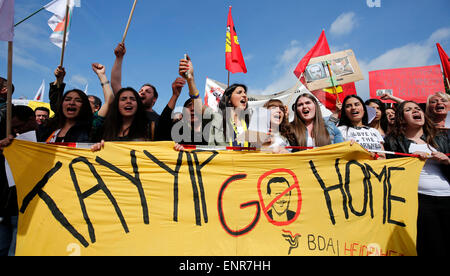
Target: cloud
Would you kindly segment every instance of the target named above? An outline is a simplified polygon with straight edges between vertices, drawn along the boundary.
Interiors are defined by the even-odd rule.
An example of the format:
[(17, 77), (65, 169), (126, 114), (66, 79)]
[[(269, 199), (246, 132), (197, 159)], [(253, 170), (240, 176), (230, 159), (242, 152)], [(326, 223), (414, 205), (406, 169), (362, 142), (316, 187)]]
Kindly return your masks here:
[[(24, 22), (15, 28), (14, 43), (14, 54), (13, 59), (14, 65), (22, 67), (34, 72), (43, 72), (47, 74), (53, 71), (51, 69), (41, 64), (37, 61), (37, 57), (41, 57), (41, 55), (36, 55), (36, 51), (46, 54), (52, 54), (53, 49), (49, 47), (49, 39), (48, 39), (50, 32), (45, 28), (26, 22)], [(2, 50), (0, 53), (0, 57), (7, 59), (6, 50)]]
[(77, 74), (72, 76), (69, 82), (74, 86), (76, 87), (79, 86), (86, 86), (88, 84), (88, 80), (84, 77), (81, 75), (80, 75)]
[(397, 48), (391, 49), (379, 56), (369, 61), (361, 60), (360, 59), (359, 64), (364, 76), (364, 80), (355, 83), (358, 93), (363, 99), (368, 99), (370, 96), (369, 81), (369, 72), (377, 70), (400, 68), (415, 67), (431, 65), (436, 63), (437, 52), (435, 43), (440, 41), (441, 42), (446, 41), (450, 39), (450, 28), (441, 28), (431, 34), (427, 40), (421, 42), (408, 44)]
[(357, 22), (356, 15), (354, 12), (348, 12), (340, 15), (338, 17), (331, 25), (330, 32), (333, 35), (338, 36), (345, 35), (351, 33), (353, 29), (357, 26)]
[[(313, 44), (302, 47), (298, 41), (292, 40), (282, 54), (278, 56), (274, 70), (277, 76), (275, 80), (265, 87), (261, 88), (249, 87), (251, 94), (271, 94), (283, 91), (293, 86), (297, 80), (293, 72), (301, 58), (303, 57), (312, 46)], [(280, 70), (280, 68), (284, 68), (284, 70)]]

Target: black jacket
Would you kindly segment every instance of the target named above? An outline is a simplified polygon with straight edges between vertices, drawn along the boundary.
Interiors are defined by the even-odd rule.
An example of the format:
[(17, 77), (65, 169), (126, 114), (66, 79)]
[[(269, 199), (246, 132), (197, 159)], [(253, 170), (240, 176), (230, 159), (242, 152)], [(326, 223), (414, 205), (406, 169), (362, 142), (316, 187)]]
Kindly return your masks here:
[[(90, 138), (92, 129), (92, 119), (87, 122), (77, 122), (67, 133), (65, 137), (64, 142), (69, 143), (87, 143), (92, 142)], [(50, 85), (49, 95), (51, 108), (55, 113), (58, 111), (58, 107), (61, 103), (65, 87), (64, 83), (61, 84), (59, 88), (51, 82)], [(57, 129), (48, 125), (40, 126), (37, 130), (37, 136), (38, 142), (45, 142), (53, 133)]]
[[(18, 212), (17, 203), (16, 187), (10, 188), (7, 180), (5, 168), (5, 158), (1, 152), (0, 154), (0, 217), (5, 216), (16, 216)], [(0, 98), (0, 139), (4, 139), (6, 136), (6, 100)]]
[[(409, 147), (413, 141), (409, 140), (404, 135), (398, 137), (390, 135), (385, 138), (384, 146), (385, 150), (390, 151), (402, 153), (409, 153)], [(437, 145), (437, 150), (443, 153), (450, 153), (450, 139), (446, 132), (439, 132), (434, 139), (434, 141)], [(446, 178), (450, 184), (450, 166), (441, 164), (440, 168), (443, 174)], [(387, 154), (386, 158), (398, 158), (399, 156)], [(427, 138), (424, 134), (421, 138), (422, 140), (426, 141)]]

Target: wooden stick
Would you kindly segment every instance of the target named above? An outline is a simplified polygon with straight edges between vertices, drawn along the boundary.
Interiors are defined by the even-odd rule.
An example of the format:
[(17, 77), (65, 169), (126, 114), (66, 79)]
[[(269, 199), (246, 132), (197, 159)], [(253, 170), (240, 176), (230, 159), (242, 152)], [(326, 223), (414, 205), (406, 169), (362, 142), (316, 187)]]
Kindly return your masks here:
[(332, 71), (330, 65), (329, 61), (328, 63), (327, 61), (327, 65), (329, 72), (331, 81), (332, 81), (332, 86), (333, 92), (336, 96), (337, 100), (337, 104), (338, 103), (340, 104), (341, 102), (338, 94), (333, 80), (332, 80), (333, 74), (332, 76)]
[[(69, 12), (70, 6), (69, 8), (70, 0), (67, 0), (66, 9), (65, 22), (63, 39), (61, 55), (60, 63), (60, 67), (63, 67), (64, 56), (65, 52), (66, 41), (67, 31), (69, 18)], [(58, 80), (57, 83), (57, 88), (60, 88), (61, 84)]]
[(125, 31), (123, 36), (122, 43), (124, 43), (127, 35), (130, 24), (133, 16), (134, 12), (137, 2), (137, 0), (135, 0), (130, 14), (129, 17)]
[(8, 43), (8, 62), (7, 83), (7, 87), (8, 91), (7, 94), (7, 119), (6, 128), (7, 126), (6, 133), (6, 137), (9, 137), (12, 133), (12, 128), (11, 124), (12, 118), (12, 74), (13, 54), (13, 42), (11, 41), (9, 42)]
[(67, 0), (66, 11), (65, 20), (64, 33), (62, 47), (61, 58), (60, 62), (60, 66), (63, 67), (64, 56), (65, 50), (66, 40), (67, 30), (69, 18), (69, 12), (70, 6), (69, 8), (70, 0)]

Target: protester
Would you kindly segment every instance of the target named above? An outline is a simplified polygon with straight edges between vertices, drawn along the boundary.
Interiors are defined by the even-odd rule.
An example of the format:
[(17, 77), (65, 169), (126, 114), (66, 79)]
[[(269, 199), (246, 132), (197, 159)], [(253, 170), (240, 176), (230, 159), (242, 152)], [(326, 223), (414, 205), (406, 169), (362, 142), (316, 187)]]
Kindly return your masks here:
[(374, 119), (370, 122), (369, 126), (378, 130), (383, 138), (384, 137), (385, 137), (388, 130), (388, 123), (386, 113), (386, 109), (385, 104), (381, 101), (377, 99), (370, 99), (365, 102), (366, 105), (375, 109), (376, 111), (376, 115)]
[[(14, 180), (11, 176), (11, 171), (7, 162), (3, 161), (2, 166), (4, 166), (7, 181), (2, 182), (2, 188), (8, 196), (0, 198), (0, 256), (14, 256), (15, 254), (16, 241), (18, 217), (18, 212), (17, 193)], [(0, 141), (0, 150), (9, 145), (16, 135), (18, 139), (36, 142), (36, 132), (37, 124), (33, 110), (27, 106), (12, 106), (11, 132), (11, 136)]]
[[(419, 209), (417, 225), (418, 229), (417, 238), (417, 247), (418, 255), (435, 256), (448, 256), (448, 249), (450, 245), (450, 197), (450, 158), (443, 153), (450, 153), (450, 141), (448, 136), (443, 132), (438, 130), (433, 123), (423, 111), (418, 104), (412, 101), (404, 101), (399, 106), (396, 113), (396, 126), (391, 134), (387, 137), (385, 146), (387, 150), (402, 153), (408, 153), (418, 155), (422, 160), (427, 160), (421, 172), (419, 180)], [(388, 155), (388, 158), (397, 157)]]
[(386, 109), (386, 116), (388, 124), (388, 126), (387, 135), (392, 132), (392, 131), (395, 126), (395, 114), (396, 112), (394, 108), (390, 107), (389, 107), (387, 108)]
[[(1, 139), (5, 138), (6, 134), (6, 119), (7, 103), (6, 105), (8, 89), (7, 84), (7, 80), (4, 78), (0, 77), (0, 139)], [(15, 87), (14, 89), (14, 85), (12, 85), (12, 93), (14, 93)]]
[(93, 113), (95, 113), (99, 111), (102, 105), (102, 103), (101, 99), (94, 95), (88, 95), (88, 98), (90, 102), (91, 108)]
[[(0, 154), (0, 256), (4, 256), (8, 255), (12, 238), (12, 233), (15, 224), (13, 220), (16, 214), (16, 210), (10, 206), (10, 198), (15, 197), (14, 191), (10, 189), (7, 180), (5, 168), (5, 158), (2, 152)], [(6, 105), (8, 91), (7, 82), (5, 78), (0, 77), (0, 140), (7, 138), (6, 136), (7, 104)], [(14, 84), (12, 87), (12, 94), (14, 91)]]
[(49, 118), (50, 114), (50, 110), (48, 108), (44, 107), (37, 107), (34, 112), (35, 112), (36, 123), (39, 125), (41, 125), (45, 123)]
[(190, 98), (184, 102), (182, 113), (173, 113), (177, 99), (180, 96), (181, 90), (184, 86), (186, 82), (184, 79), (179, 77), (174, 82), (172, 85), (173, 95), (163, 112), (161, 113), (159, 126), (157, 136), (158, 134), (158, 140), (163, 141), (174, 141), (181, 144), (202, 145), (207, 144), (207, 138), (205, 142), (203, 135), (203, 126), (201, 113), (197, 114), (194, 108), (194, 99)]
[(249, 147), (250, 143), (247, 136), (250, 117), (249, 112), (247, 112), (248, 106), (247, 87), (242, 84), (233, 84), (226, 89), (220, 102), (219, 103), (219, 111), (212, 113), (212, 119), (209, 137), (209, 145), (241, 147)]
[(293, 140), (294, 135), (291, 130), (289, 123), (288, 112), (287, 107), (283, 103), (283, 102), (277, 99), (272, 99), (265, 103), (263, 107), (269, 110), (270, 114), (270, 128), (269, 139), (263, 143), (263, 149), (266, 148), (270, 149), (274, 153), (288, 153), (292, 151), (285, 148), (291, 146), (289, 140)]
[(427, 100), (426, 110), (426, 114), (431, 118), (435, 125), (439, 128), (446, 128), (445, 124), (447, 115), (449, 111), (450, 107), (449, 103), (450, 96), (444, 93), (438, 92), (433, 95), (429, 96)]
[(319, 104), (314, 96), (308, 93), (305, 93), (299, 96), (292, 107), (295, 114), (294, 120), (291, 124), (291, 126), (295, 135), (295, 139), (291, 141), (291, 145), (302, 147), (317, 147), (344, 142), (343, 136), (340, 131), (332, 121), (326, 120), (323, 119)]
[[(385, 151), (383, 146), (384, 140), (378, 130), (368, 127), (368, 115), (366, 106), (361, 98), (355, 95), (349, 95), (344, 99), (338, 128), (341, 132), (345, 141), (354, 141), (358, 143), (367, 150), (378, 151)], [(385, 158), (385, 153), (379, 153), (377, 158)], [(377, 157), (377, 154), (372, 152), (373, 157)]]
[[(158, 93), (155, 86), (148, 83), (143, 85), (139, 91), (139, 94), (146, 111), (145, 115), (148, 120), (153, 133), (155, 133), (155, 129), (157, 128), (159, 119), (159, 115), (153, 110), (153, 108), (158, 98)], [(114, 52), (116, 57), (111, 73), (111, 85), (114, 93), (117, 93), (122, 87), (121, 83), (122, 79), (122, 66), (124, 57), (126, 53), (126, 48), (124, 43), (119, 43)], [(151, 137), (154, 141), (156, 137)]]
[(105, 122), (101, 131), (102, 133), (102, 139), (100, 143), (98, 143), (91, 147), (91, 151), (97, 151), (104, 147), (104, 141), (149, 141), (151, 134), (148, 128), (148, 123), (145, 116), (145, 109), (137, 91), (130, 87), (119, 89), (115, 96), (115, 100), (111, 106), (110, 111), (106, 118)]
[(105, 67), (95, 62), (92, 66), (93, 70), (98, 76), (103, 88), (105, 96), (105, 103), (96, 115), (93, 114), (88, 97), (84, 92), (78, 89), (73, 89), (68, 91), (63, 95), (65, 85), (63, 81), (65, 74), (64, 68), (58, 67), (55, 71), (56, 81), (50, 85), (50, 90), (49, 94), (50, 100), (50, 104), (56, 115), (44, 125), (40, 126), (39, 131), (39, 136), (38, 141), (50, 143), (59, 142), (68, 142), (89, 143), (91, 140), (91, 133), (94, 128), (101, 124), (102, 118), (104, 118), (108, 112), (109, 104), (113, 99), (113, 95), (110, 83), (107, 79), (105, 73)]

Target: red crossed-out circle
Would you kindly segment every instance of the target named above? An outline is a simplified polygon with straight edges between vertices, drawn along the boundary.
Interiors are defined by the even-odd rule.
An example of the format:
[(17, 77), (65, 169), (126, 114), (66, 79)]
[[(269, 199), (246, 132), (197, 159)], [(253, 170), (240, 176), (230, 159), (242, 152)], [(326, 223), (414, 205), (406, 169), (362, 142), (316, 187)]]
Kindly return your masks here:
[[(292, 223), (297, 219), (301, 212), (302, 196), (297, 177), (291, 170), (285, 169), (279, 168), (281, 169), (275, 169), (267, 172), (260, 177), (258, 181), (258, 187), (257, 185), (259, 197), (263, 212), (270, 223), (277, 226), (281, 226), (288, 225)], [(292, 176), (294, 180), (294, 185), (292, 185), (287, 189), (280, 195), (273, 200), (266, 206), (263, 199), (262, 194), (261, 185), (264, 179), (275, 173), (286, 173)], [(296, 188), (297, 192), (298, 198), (296, 214), (291, 220), (284, 222), (279, 222), (271, 219), (267, 213), (275, 202), (288, 193)]]

